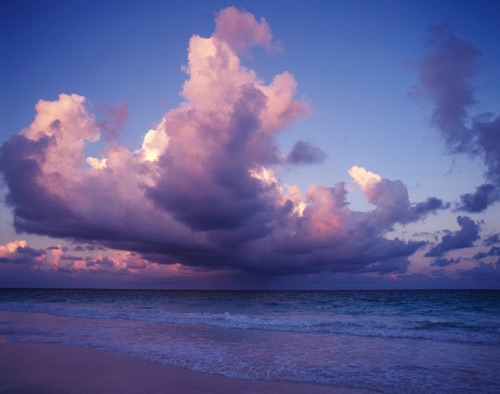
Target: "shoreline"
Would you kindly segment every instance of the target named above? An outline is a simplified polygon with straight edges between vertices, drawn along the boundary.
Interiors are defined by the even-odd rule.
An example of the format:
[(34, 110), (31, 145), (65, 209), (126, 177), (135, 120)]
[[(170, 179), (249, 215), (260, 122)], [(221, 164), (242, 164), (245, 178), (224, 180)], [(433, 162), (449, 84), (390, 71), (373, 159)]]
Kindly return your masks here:
[(239, 379), (205, 373), (115, 354), (110, 352), (64, 345), (23, 343), (9, 342), (5, 337), (0, 339), (0, 394), (36, 393), (41, 394), (72, 394), (105, 393), (109, 394), (130, 393), (215, 393), (219, 394), (240, 393), (312, 393), (317, 394), (336, 393), (341, 394), (368, 393), (372, 391), (334, 386), (286, 381), (271, 381)]

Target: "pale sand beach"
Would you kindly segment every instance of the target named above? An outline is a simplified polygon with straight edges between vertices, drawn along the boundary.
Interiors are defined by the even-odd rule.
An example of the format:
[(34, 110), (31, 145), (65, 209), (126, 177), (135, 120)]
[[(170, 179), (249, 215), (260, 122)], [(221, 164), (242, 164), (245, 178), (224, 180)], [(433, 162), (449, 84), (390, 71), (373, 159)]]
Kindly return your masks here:
[(12, 343), (4, 341), (0, 343), (0, 394), (38, 393), (42, 394), (105, 393), (109, 394), (138, 393), (298, 393), (337, 393), (344, 394), (369, 392), (338, 387), (331, 387), (314, 384), (279, 381), (264, 381), (237, 379), (203, 373), (118, 355), (107, 352), (76, 347), (47, 344)]

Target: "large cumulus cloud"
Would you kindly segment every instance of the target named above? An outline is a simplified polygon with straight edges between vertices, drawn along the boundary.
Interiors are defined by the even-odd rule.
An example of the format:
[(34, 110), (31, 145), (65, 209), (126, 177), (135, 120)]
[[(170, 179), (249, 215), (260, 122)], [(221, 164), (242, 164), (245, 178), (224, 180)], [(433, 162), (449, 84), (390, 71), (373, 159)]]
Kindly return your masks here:
[(476, 103), (475, 92), (473, 81), (481, 64), (482, 54), (473, 44), (454, 35), (450, 26), (434, 26), (431, 30), (431, 37), (429, 41), (432, 45), (432, 50), (420, 64), (420, 79), (422, 87), (429, 93), (433, 100), (435, 105), (432, 117), (433, 123), (441, 133), (451, 154), (466, 154), (481, 157), (485, 165), (485, 177), (487, 182), (477, 187), (475, 191), (461, 196), (458, 209), (468, 212), (481, 212), (500, 199), (500, 116), (489, 112), (473, 115), (469, 112), (472, 105)]
[[(110, 112), (110, 120), (98, 121), (87, 110), (84, 96), (61, 94), (56, 101), (38, 101), (34, 123), (9, 139), (0, 149), (0, 170), (8, 187), (7, 204), (13, 209), (15, 230), (92, 243), (130, 252), (122, 259), (129, 269), (141, 268), (150, 262), (216, 269), (228, 269), (264, 275), (278, 275), (326, 272), (405, 272), (408, 259), (423, 243), (390, 238), (386, 235), (397, 223), (404, 224), (419, 220), (428, 214), (448, 207), (434, 196), (418, 204), (411, 203), (405, 185), (356, 166), (348, 171), (374, 208), (366, 213), (350, 210), (345, 183), (339, 182), (330, 187), (312, 184), (304, 194), (298, 187), (281, 184), (272, 168), (284, 164), (319, 162), (324, 154), (303, 140), (297, 143), (289, 158), (280, 151), (274, 138), (291, 122), (310, 113), (308, 106), (295, 98), (297, 84), (292, 74), (284, 72), (266, 84), (251, 70), (242, 65), (239, 56), (256, 45), (272, 50), (278, 47), (265, 20), (257, 21), (252, 14), (230, 7), (217, 14), (215, 32), (209, 39), (194, 35), (189, 42), (188, 63), (184, 69), (188, 76), (182, 88), (183, 104), (167, 113), (154, 129), (147, 131), (140, 149), (131, 150), (117, 143), (114, 137), (127, 114), (124, 105)], [(99, 157), (86, 157), (85, 146), (102, 138), (110, 141)], [(91, 260), (81, 260), (80, 266), (89, 268), (95, 265)], [(79, 261), (65, 256), (72, 267)]]

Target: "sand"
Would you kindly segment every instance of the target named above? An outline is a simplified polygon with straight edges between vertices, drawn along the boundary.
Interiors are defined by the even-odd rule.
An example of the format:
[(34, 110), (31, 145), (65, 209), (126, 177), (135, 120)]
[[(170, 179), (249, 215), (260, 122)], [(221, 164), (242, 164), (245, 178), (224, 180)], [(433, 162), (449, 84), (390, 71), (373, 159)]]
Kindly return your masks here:
[(13, 343), (3, 340), (0, 344), (0, 394), (38, 393), (42, 394), (105, 393), (109, 394), (140, 393), (228, 393), (342, 393), (367, 393), (365, 391), (303, 383), (276, 381), (260, 381), (228, 378), (223, 376), (207, 374), (118, 355), (107, 352), (82, 348), (48, 344), (35, 344)]

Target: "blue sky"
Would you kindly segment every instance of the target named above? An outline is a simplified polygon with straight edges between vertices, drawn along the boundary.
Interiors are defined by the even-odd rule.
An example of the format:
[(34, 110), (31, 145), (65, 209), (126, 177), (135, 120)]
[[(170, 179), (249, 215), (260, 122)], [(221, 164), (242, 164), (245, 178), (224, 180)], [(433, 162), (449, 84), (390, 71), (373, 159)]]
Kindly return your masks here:
[[(266, 85), (277, 75), (289, 71), (298, 85), (294, 97), (309, 107), (308, 116), (298, 116), (283, 125), (274, 142), (285, 156), (299, 139), (322, 150), (325, 158), (314, 163), (295, 165), (287, 162), (271, 167), (281, 184), (297, 185), (305, 196), (311, 183), (329, 187), (344, 181), (350, 211), (367, 212), (377, 209), (348, 172), (355, 165), (386, 179), (402, 182), (413, 205), (434, 196), (449, 208), (430, 211), (417, 220), (397, 220), (376, 236), (426, 242), (416, 251), (399, 257), (406, 261), (374, 273), (385, 257), (343, 270), (336, 262), (323, 272), (290, 266), (289, 275), (258, 268), (269, 255), (220, 270), (215, 263), (183, 262), (182, 256), (163, 249), (161, 259), (147, 248), (121, 249), (118, 244), (102, 238), (98, 228), (94, 240), (76, 231), (58, 234), (19, 226), (14, 232), (12, 211), (22, 209), (19, 200), (1, 207), (0, 245), (26, 239), (25, 252), (5, 249), (3, 286), (51, 283), (60, 287), (75, 283), (87, 285), (99, 274), (103, 285), (216, 287), (229, 282), (238, 288), (249, 274), (254, 282), (277, 287), (487, 287), (498, 286), (498, 255), (474, 258), (479, 252), (489, 253), (494, 244), (484, 242), (500, 232), (500, 210), (498, 202), (476, 212), (459, 211), (460, 196), (473, 193), (482, 183), (496, 185), (481, 153), (472, 148), (453, 153), (432, 117), (436, 106), (432, 90), (421, 81), (424, 60), (440, 46), (429, 41), (429, 26), (449, 25), (448, 34), (473, 46), (480, 54), (480, 66), (469, 79), (475, 102), (467, 107), (466, 127), (471, 125), (473, 115), (489, 112), (499, 115), (500, 93), (500, 2), (488, 1), (379, 1), (207, 2), (115, 1), (22, 1), (1, 3), (0, 43), (3, 54), (0, 66), (0, 145), (32, 124), (38, 100), (57, 101), (60, 93), (85, 97), (85, 107), (99, 119), (105, 117), (106, 109), (126, 104), (128, 118), (116, 133), (116, 141), (132, 152), (139, 150), (148, 130), (157, 128), (164, 115), (185, 101), (179, 93), (189, 76), (180, 68), (187, 65), (189, 39), (194, 35), (209, 38), (214, 31), (216, 14), (230, 5), (254, 15), (257, 23), (264, 17), (272, 33), (273, 50), (258, 45), (238, 55), (246, 69), (252, 69)], [(148, 264), (172, 268), (174, 263), (193, 271), (202, 270), (204, 279), (186, 272), (181, 279), (170, 272), (156, 272), (148, 265), (148, 274), (133, 272), (131, 267), (92, 273), (76, 272), (68, 262), (102, 260), (118, 251)], [(459, 237), (458, 217), (467, 217), (477, 226), (468, 239), (439, 257), (423, 256), (447, 236)], [(33, 269), (33, 265), (18, 263), (25, 255), (36, 256), (50, 263), (57, 249), (67, 264), (52, 264), (51, 269)], [(85, 156), (99, 157), (107, 142), (103, 137), (96, 143), (85, 142)], [(1, 189), (3, 198), (13, 191), (14, 181), (5, 180)], [(476, 273), (490, 270), (497, 276), (483, 283)], [(75, 248), (92, 243), (88, 256)], [(497, 129), (493, 143), (500, 143)]]

